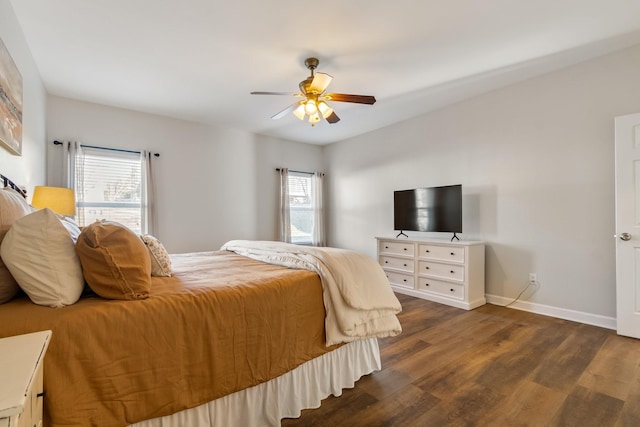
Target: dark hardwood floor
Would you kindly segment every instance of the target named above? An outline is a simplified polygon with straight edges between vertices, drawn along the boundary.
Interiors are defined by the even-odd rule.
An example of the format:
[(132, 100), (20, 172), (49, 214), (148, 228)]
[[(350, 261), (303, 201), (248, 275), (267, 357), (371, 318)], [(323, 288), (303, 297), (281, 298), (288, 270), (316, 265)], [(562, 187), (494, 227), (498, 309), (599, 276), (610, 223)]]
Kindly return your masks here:
[(328, 397), (319, 409), (303, 411), (301, 418), (283, 420), (282, 426), (595, 426), (640, 426), (640, 340), (617, 336), (614, 331), (488, 304), (470, 312), (398, 294), (403, 307), (400, 319), (404, 332), (396, 337), (380, 339), (383, 370), (361, 378), (353, 389), (344, 390), (341, 397)]

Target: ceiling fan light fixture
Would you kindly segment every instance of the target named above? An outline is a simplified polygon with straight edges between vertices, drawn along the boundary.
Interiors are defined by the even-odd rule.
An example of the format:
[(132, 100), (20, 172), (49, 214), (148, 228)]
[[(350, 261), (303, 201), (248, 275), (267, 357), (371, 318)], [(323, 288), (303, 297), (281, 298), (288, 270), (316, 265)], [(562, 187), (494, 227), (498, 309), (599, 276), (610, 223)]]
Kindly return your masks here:
[(304, 109), (306, 114), (311, 116), (312, 115), (316, 113), (317, 113), (318, 109), (316, 102), (314, 99), (308, 99), (305, 104), (305, 105)]
[(318, 104), (318, 109), (322, 115), (325, 119), (331, 115), (334, 111), (325, 101), (320, 101)]
[(305, 116), (305, 105), (302, 101), (295, 110), (294, 108), (293, 114), (298, 118), (301, 120), (304, 120)]
[(320, 121), (320, 117), (318, 113), (318, 112), (315, 113), (309, 116), (309, 124), (310, 122), (313, 126), (314, 124)]

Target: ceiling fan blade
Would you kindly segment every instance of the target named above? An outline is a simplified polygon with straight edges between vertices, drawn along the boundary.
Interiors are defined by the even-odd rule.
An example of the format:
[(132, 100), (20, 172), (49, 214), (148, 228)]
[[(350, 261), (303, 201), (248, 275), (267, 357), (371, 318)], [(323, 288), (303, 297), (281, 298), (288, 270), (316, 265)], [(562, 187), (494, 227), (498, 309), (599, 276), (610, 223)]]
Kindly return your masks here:
[(250, 94), (255, 95), (279, 95), (296, 96), (300, 96), (302, 95), (298, 93), (284, 92), (273, 92), (257, 91), (253, 91), (255, 92), (250, 92)]
[(318, 94), (324, 92), (332, 80), (334, 78), (330, 75), (325, 73), (316, 72), (309, 88), (309, 92), (314, 92)]
[(375, 96), (359, 95), (346, 94), (334, 93), (329, 94), (324, 95), (328, 100), (340, 102), (345, 102), (365, 104), (372, 105), (376, 102)]
[(341, 120), (340, 119), (335, 112), (333, 112), (328, 116), (327, 116), (325, 120), (331, 124), (336, 123)]
[(294, 110), (294, 109), (298, 107), (299, 103), (297, 102), (289, 106), (272, 116), (271, 119), (279, 119), (283, 117)]

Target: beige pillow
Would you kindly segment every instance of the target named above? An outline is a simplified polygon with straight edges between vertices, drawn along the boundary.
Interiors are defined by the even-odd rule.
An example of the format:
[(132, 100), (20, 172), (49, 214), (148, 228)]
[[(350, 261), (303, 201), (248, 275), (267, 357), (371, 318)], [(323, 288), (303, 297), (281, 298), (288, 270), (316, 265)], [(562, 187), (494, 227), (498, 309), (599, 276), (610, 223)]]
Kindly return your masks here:
[[(0, 245), (5, 235), (15, 221), (34, 211), (34, 210), (18, 192), (8, 187), (0, 189)], [(4, 303), (10, 300), (19, 292), (19, 288), (18, 284), (9, 271), (1, 257), (0, 258), (0, 304)]]
[(0, 226), (5, 225), (12, 225), (16, 220), (21, 218), (26, 215), (35, 211), (35, 208), (28, 204), (25, 198), (21, 196), (18, 192), (8, 187), (5, 187), (0, 190)]
[(151, 263), (146, 246), (136, 234), (125, 226), (114, 222), (104, 221), (97, 221), (83, 229), (76, 244), (76, 249), (82, 265), (84, 277), (90, 288), (98, 295), (104, 298), (131, 300), (148, 298), (151, 282)]
[(146, 246), (151, 260), (151, 275), (159, 277), (171, 277), (171, 263), (169, 255), (162, 243), (154, 236), (147, 234), (145, 235), (141, 235), (140, 237)]
[(75, 252), (74, 240), (79, 234), (79, 229), (46, 207), (30, 214), (16, 221), (6, 234), (0, 248), (0, 252), (7, 267), (22, 289), (35, 304), (53, 307), (60, 307), (73, 304), (79, 299), (84, 287), (84, 282), (80, 262)]

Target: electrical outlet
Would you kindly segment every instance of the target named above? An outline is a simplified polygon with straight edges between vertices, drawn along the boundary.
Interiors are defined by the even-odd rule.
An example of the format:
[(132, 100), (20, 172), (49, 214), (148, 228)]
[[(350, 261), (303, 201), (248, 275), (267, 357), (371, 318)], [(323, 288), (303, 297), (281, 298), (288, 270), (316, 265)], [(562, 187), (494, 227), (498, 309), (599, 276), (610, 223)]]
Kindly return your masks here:
[(529, 273), (529, 282), (532, 286), (533, 285), (537, 284), (537, 274), (535, 273)]

